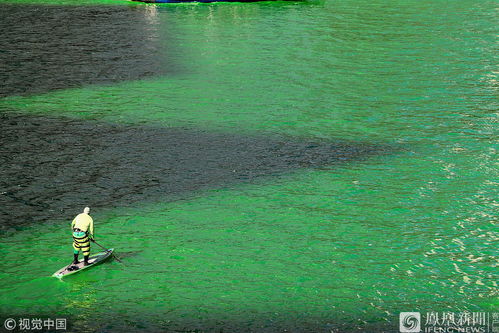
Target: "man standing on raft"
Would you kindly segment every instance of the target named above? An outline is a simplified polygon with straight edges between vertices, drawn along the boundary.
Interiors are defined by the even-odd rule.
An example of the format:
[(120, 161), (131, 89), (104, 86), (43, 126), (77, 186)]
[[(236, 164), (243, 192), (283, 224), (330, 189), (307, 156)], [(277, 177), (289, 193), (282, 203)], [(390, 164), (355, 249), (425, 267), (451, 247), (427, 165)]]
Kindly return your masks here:
[(78, 214), (74, 219), (71, 224), (73, 236), (74, 259), (73, 264), (78, 264), (79, 262), (78, 258), (79, 254), (79, 250), (83, 252), (84, 260), (84, 266), (88, 266), (88, 259), (90, 252), (90, 240), (94, 241), (94, 230), (93, 219), (89, 216), (90, 208), (85, 206), (83, 213)]

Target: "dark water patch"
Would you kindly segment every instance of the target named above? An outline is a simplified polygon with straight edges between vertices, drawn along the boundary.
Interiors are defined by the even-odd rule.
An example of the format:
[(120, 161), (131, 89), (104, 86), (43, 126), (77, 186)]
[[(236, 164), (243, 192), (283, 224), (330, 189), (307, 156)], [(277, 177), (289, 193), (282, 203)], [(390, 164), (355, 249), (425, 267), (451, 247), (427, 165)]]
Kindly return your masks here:
[(385, 153), (390, 149), (380, 145), (342, 141), (336, 143), (310, 142), (273, 137), (253, 137), (237, 135), (211, 133), (188, 129), (120, 125), (94, 121), (78, 121), (69, 119), (7, 114), (0, 115), (0, 215), (1, 227), (5, 228), (61, 218), (69, 218), (86, 205), (97, 207), (127, 206), (145, 200), (157, 200), (168, 201), (201, 189), (217, 188), (231, 184), (253, 181), (260, 177), (285, 173), (298, 168), (310, 168), (364, 159), (372, 155)]
[(173, 28), (160, 30), (155, 12), (144, 6), (137, 7), (107, 6), (98, 7), (10, 5), (0, 4), (0, 96), (39, 94), (56, 89), (64, 89), (92, 84), (111, 83), (126, 80), (134, 80), (155, 75), (173, 74), (183, 70), (176, 59), (180, 58), (175, 42)]

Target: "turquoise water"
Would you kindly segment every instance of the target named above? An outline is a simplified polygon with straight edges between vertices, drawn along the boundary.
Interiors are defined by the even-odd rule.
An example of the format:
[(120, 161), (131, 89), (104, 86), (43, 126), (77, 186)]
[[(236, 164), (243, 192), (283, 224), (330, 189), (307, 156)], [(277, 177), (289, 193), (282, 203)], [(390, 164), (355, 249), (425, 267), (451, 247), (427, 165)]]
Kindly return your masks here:
[[(28, 152), (21, 163), (13, 155), (0, 155), (11, 171), (4, 171), (1, 217), (7, 227), (0, 243), (0, 313), (2, 317), (43, 316), (66, 316), (74, 331), (170, 330), (185, 331), (397, 331), (399, 311), (497, 311), (497, 116), (498, 104), (497, 7), (494, 1), (388, 1), (271, 2), (198, 5), (145, 5), (126, 2), (92, 2), (80, 7), (66, 1), (35, 2), (22, 0), (0, 5), (19, 16), (20, 23), (10, 25), (14, 32), (23, 31), (22, 18), (37, 10), (58, 21), (58, 13), (78, 17), (73, 35), (55, 45), (17, 42), (38, 37), (19, 34), (7, 47), (8, 54), (32, 49), (42, 55), (37, 71), (22, 62), (3, 71), (6, 92), (0, 100), (0, 114), (10, 120), (0, 125), (5, 133), (14, 133), (21, 122), (30, 124), (25, 131), (37, 135), (10, 139), (9, 147)], [(91, 200), (98, 242), (114, 248), (125, 264), (111, 261), (61, 282), (49, 276), (72, 258), (69, 222)], [(365, 147), (377, 147), (383, 153), (329, 155), (321, 148), (317, 162), (290, 161), (284, 168), (271, 162), (275, 145), (290, 141), (326, 145), (342, 142), (350, 153)], [(152, 158), (163, 158), (155, 140), (175, 129), (193, 138), (170, 141), (179, 147), (178, 169), (149, 169)], [(104, 153), (85, 155), (93, 146), (82, 140), (85, 149), (55, 148), (66, 136), (86, 139), (85, 132), (106, 147)], [(93, 177), (77, 179), (79, 173), (63, 173), (65, 165), (75, 165), (86, 155), (99, 166)], [(216, 135), (243, 142), (242, 154), (221, 139), (213, 143), (214, 149), (193, 150)], [(251, 164), (244, 174), (212, 176), (213, 168), (227, 168), (231, 165)], [(40, 156), (47, 156), (48, 172), (27, 183), (18, 175), (38, 172)], [(138, 174), (137, 170), (156, 179), (139, 185), (128, 178), (114, 178), (113, 174)], [(45, 131), (44, 120), (65, 129), (69, 121), (79, 132)], [(121, 132), (124, 127), (132, 142), (120, 139), (113, 145), (113, 131)], [(18, 211), (42, 217), (26, 224)], [(49, 18), (41, 26), (54, 28), (54, 34), (62, 34)], [(90, 21), (101, 28), (91, 32), (83, 29)], [(261, 147), (244, 158), (244, 152), (252, 145)], [(92, 202), (99, 190), (114, 189)], [(38, 137), (46, 141), (46, 149), (33, 143)], [(247, 176), (263, 168), (270, 170), (256, 177)], [(23, 91), (19, 82), (37, 82)], [(168, 186), (182, 188), (172, 196)], [(117, 32), (105, 34), (106, 23)], [(69, 46), (70, 60), (60, 49)], [(72, 204), (57, 205), (70, 196)], [(286, 156), (299, 153), (291, 147)]]

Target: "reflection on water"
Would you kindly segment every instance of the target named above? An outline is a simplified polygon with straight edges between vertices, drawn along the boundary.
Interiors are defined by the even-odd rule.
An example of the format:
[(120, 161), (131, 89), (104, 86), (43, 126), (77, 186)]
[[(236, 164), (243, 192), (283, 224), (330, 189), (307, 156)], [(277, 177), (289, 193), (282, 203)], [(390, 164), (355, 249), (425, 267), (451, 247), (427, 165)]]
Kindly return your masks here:
[(171, 34), (173, 27), (160, 33), (156, 29), (156, 12), (153, 7), (105, 7), (30, 6), (0, 5), (0, 36), (1, 42), (0, 63), (3, 67), (0, 71), (0, 96), (37, 94), (56, 89), (65, 89), (90, 84), (108, 83), (124, 80), (134, 80), (154, 75), (171, 75), (180, 70), (176, 45)]

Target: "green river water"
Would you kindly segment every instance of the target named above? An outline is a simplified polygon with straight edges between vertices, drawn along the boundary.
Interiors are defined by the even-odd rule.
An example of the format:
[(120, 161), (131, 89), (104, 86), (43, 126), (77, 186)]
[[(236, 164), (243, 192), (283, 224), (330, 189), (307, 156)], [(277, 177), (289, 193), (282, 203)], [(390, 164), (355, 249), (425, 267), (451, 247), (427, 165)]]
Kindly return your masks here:
[[(11, 64), (3, 73), (5, 92), (0, 99), (0, 115), (25, 122), (63, 122), (130, 129), (131, 133), (178, 130), (240, 139), (246, 142), (314, 142), (321, 146), (342, 141), (348, 151), (370, 146), (381, 151), (333, 161), (274, 167), (272, 153), (268, 153), (270, 171), (258, 177), (244, 177), (197, 186), (214, 165), (200, 166), (189, 172), (157, 180), (167, 185), (196, 177), (196, 184), (186, 185), (173, 196), (166, 189), (142, 195), (139, 188), (130, 190), (130, 197), (103, 196), (95, 203), (75, 194), (74, 210), (59, 209), (59, 215), (43, 209), (70, 195), (79, 185), (57, 174), (33, 181), (23, 199), (25, 206), (6, 198), (18, 184), (13, 172), (1, 191), (5, 229), (0, 242), (0, 317), (66, 317), (73, 332), (195, 331), (398, 332), (399, 312), (416, 311), (498, 311), (497, 144), (499, 8), (496, 1), (393, 1), (371, 0), (210, 4), (149, 5), (115, 0), (1, 0), (0, 9), (9, 14), (14, 40), (1, 42), (3, 54), (35, 50), (52, 53), (49, 43), (36, 45), (38, 25), (25, 12), (46, 17), (64, 12), (67, 18), (79, 16), (73, 28), (82, 30), (94, 24), (93, 14), (109, 17), (109, 25), (116, 24), (124, 36), (99, 29), (86, 35), (102, 39), (103, 52), (66, 39), (68, 50), (53, 58), (43, 55), (36, 71), (25, 64)], [(114, 248), (125, 265), (113, 260), (59, 282), (50, 275), (72, 259), (70, 221), (86, 204), (92, 205), (98, 242)], [(96, 65), (104, 58), (111, 73), (84, 68), (75, 75), (79, 57), (90, 56)], [(17, 174), (34, 172), (30, 162), (8, 162), (15, 154), (1, 157)], [(151, 154), (146, 141), (134, 152), (141, 156), (119, 170), (134, 169)], [(234, 156), (238, 150), (217, 142), (216, 150), (224, 156)], [(17, 211), (46, 216), (24, 224)], [(100, 161), (108, 174), (112, 174), (117, 166)], [(20, 90), (30, 81), (38, 83), (26, 91)], [(30, 151), (31, 142), (24, 142), (20, 149)], [(127, 56), (124, 49), (142, 52)], [(134, 61), (116, 63), (113, 57)], [(245, 164), (244, 148), (238, 163)], [(259, 161), (257, 152), (246, 158)], [(82, 182), (99, 182), (99, 176)], [(258, 172), (258, 163), (249, 170)], [(143, 72), (128, 74), (141, 67)]]

